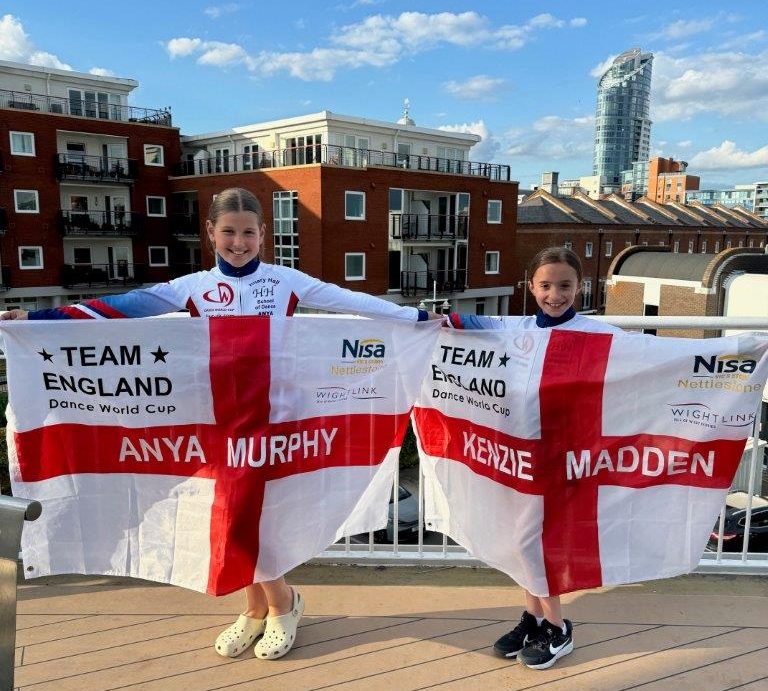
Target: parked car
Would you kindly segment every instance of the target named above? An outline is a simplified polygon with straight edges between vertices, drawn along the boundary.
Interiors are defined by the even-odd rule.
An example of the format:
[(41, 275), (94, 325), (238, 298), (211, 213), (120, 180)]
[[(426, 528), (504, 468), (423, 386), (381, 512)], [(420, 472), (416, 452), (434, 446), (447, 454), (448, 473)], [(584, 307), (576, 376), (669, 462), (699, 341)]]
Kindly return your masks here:
[[(743, 549), (746, 520), (746, 509), (726, 506), (726, 511), (724, 524), (722, 548), (723, 552), (739, 552)], [(748, 548), (749, 552), (768, 552), (768, 505), (762, 506), (753, 506), (749, 532), (749, 541)], [(707, 543), (707, 549), (711, 551), (717, 551), (719, 528), (719, 518)]]
[[(418, 539), (418, 498), (402, 485), (398, 485), (398, 543), (416, 543)], [(390, 544), (394, 542), (394, 498), (390, 497), (388, 520), (386, 528), (374, 532), (374, 542), (380, 544)], [(349, 537), (351, 542), (359, 544), (369, 542), (369, 533), (363, 533)]]

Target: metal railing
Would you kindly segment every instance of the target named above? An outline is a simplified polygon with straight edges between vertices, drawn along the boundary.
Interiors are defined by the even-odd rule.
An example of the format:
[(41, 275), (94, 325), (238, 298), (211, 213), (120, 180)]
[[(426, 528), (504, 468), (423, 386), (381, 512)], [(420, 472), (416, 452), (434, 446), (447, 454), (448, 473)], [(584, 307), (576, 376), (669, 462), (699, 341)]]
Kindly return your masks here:
[(172, 174), (177, 176), (201, 175), (252, 171), (268, 168), (315, 164), (319, 163), (344, 167), (363, 168), (375, 166), (444, 173), (485, 178), (496, 181), (511, 181), (511, 167), (507, 165), (451, 159), (428, 156), (408, 155), (392, 152), (322, 144), (304, 146), (270, 150), (261, 150), (245, 154), (212, 157), (181, 162), (172, 167)]
[(42, 512), (41, 504), (36, 501), (0, 495), (0, 689), (14, 689), (14, 681), (16, 621), (18, 558), (24, 521), (35, 521)]
[[(484, 566), (483, 562), (473, 557), (462, 547), (452, 542), (446, 535), (429, 532), (424, 520), (424, 475), (420, 466), (418, 472), (418, 525), (415, 544), (401, 544), (398, 531), (394, 526), (399, 526), (398, 503), (400, 480), (399, 468), (395, 471), (391, 520), (393, 525), (391, 543), (380, 543), (371, 532), (366, 543), (354, 543), (348, 538), (327, 548), (315, 561), (327, 563), (410, 564), (457, 566)], [(724, 543), (726, 504), (722, 507), (719, 521), (713, 528), (712, 541), (716, 541), (716, 549), (702, 553), (696, 572), (742, 575), (768, 575), (768, 552), (749, 552), (751, 520), (754, 500), (753, 491), (747, 491), (745, 504), (746, 512), (742, 549), (735, 552), (726, 551)], [(718, 330), (735, 329), (768, 331), (768, 317), (649, 317), (609, 316), (596, 318), (626, 329), (667, 329)], [(762, 471), (759, 443), (753, 443), (747, 470), (747, 489), (755, 488), (758, 469)], [(761, 427), (761, 412), (758, 408), (751, 439), (760, 439)], [(432, 544), (427, 545), (426, 536)]]
[(172, 121), (170, 109), (156, 109), (107, 103), (94, 100), (86, 100), (37, 94), (0, 89), (0, 108), (9, 108), (107, 120), (168, 126), (172, 126)]
[(171, 235), (175, 237), (187, 237), (192, 236), (200, 238), (200, 223), (199, 214), (173, 213), (169, 216), (170, 222)]
[(55, 172), (58, 180), (72, 180), (82, 182), (108, 182), (129, 183), (134, 181), (137, 175), (137, 163), (135, 159), (105, 157), (92, 155), (65, 153), (57, 153), (55, 159)]
[(466, 289), (467, 269), (445, 269), (443, 270), (409, 271), (401, 271), (401, 282), (400, 286), (401, 294), (405, 296), (412, 296), (426, 293), (435, 289), (441, 293), (450, 293), (461, 292)]
[(430, 242), (453, 242), (459, 240), (466, 240), (468, 236), (468, 228), (469, 220), (467, 216), (462, 214), (455, 215), (437, 214), (396, 213), (390, 215), (390, 230), (392, 239), (401, 239), (405, 241)]
[(6, 232), (8, 228), (8, 223), (6, 210), (0, 206), (0, 236), (3, 236)]
[(146, 265), (139, 265), (120, 260), (112, 263), (94, 264), (63, 264), (61, 270), (61, 285), (66, 288), (83, 287), (120, 287), (137, 285), (144, 282)]
[(81, 211), (61, 210), (59, 218), (61, 233), (66, 236), (136, 236), (139, 232), (141, 215), (134, 212), (118, 211)]

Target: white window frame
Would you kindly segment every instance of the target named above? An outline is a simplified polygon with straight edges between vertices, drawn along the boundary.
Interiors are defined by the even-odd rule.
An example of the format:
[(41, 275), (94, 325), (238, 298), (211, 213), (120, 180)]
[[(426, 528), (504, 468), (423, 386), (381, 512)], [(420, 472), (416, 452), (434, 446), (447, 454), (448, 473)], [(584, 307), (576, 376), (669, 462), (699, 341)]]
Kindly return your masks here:
[(585, 258), (592, 258), (593, 254), (593, 242), (591, 241), (586, 241), (585, 243), (585, 247), (584, 254)]
[[(361, 191), (351, 191), (347, 190), (345, 193), (345, 202), (344, 200), (345, 207), (344, 211), (345, 215), (345, 220), (362, 221), (366, 221), (366, 193)], [(352, 216), (348, 215), (348, 207), (347, 205), (348, 199), (353, 196), (357, 196), (362, 197), (362, 216)]]
[(613, 242), (611, 241), (606, 241), (605, 246), (605, 256), (608, 257), (612, 257), (613, 249)]
[(680, 244), (678, 240), (675, 240), (673, 246), (673, 252), (675, 253), (679, 253), (679, 246)]
[[(500, 251), (486, 251), (485, 255), (485, 259), (484, 266), (486, 275), (496, 275), (500, 273)], [(496, 258), (496, 262), (495, 271), (491, 267), (489, 271), (489, 261), (494, 254)]]
[[(487, 205), (487, 224), (502, 224), (502, 200), (494, 199), (489, 199)], [(498, 220), (492, 220), (492, 215), (491, 211), (492, 205), (498, 205)]]
[(694, 251), (694, 246), (695, 244), (693, 240), (689, 240), (688, 245), (688, 253), (693, 253)]
[(273, 192), (273, 237), (274, 263), (280, 265), (287, 266), (298, 269), (299, 265), (298, 211), (298, 190), (282, 190)]
[(581, 293), (582, 291), (582, 309), (592, 309), (593, 302), (592, 285), (592, 279), (583, 279), (582, 284)]
[(701, 253), (706, 253), (707, 249), (707, 241), (708, 240), (704, 239), (701, 244)]
[[(157, 167), (164, 167), (164, 146), (159, 144), (144, 143), (143, 147), (144, 155), (144, 164), (148, 166)], [(148, 149), (152, 148), (157, 148), (159, 151), (159, 156), (160, 162), (150, 162), (148, 159)]]
[[(37, 190), (27, 189), (14, 189), (14, 208), (16, 213), (23, 214), (39, 214), (40, 212), (39, 194)], [(19, 202), (17, 194), (21, 192), (26, 192), (34, 194), (36, 208), (33, 210), (23, 209), (19, 209)]]
[[(165, 196), (160, 196), (146, 195), (146, 212), (148, 217), (167, 217), (166, 208), (166, 200)], [(150, 200), (158, 200), (156, 199), (162, 200), (162, 213), (151, 213), (149, 208), (150, 204)]]
[[(33, 132), (17, 131), (9, 130), (10, 150), (11, 155), (30, 157), (35, 157), (36, 155), (35, 136)], [(21, 151), (14, 150), (14, 135), (27, 136), (31, 139), (31, 152)]]
[[(148, 246), (148, 262), (150, 267), (163, 267), (168, 266), (168, 246)], [(160, 263), (152, 261), (152, 254), (153, 250), (162, 250), (164, 253), (164, 260)]]
[(564, 248), (572, 251), (573, 247), (573, 242), (571, 241), (566, 241), (562, 244)]
[[(366, 255), (362, 252), (347, 252), (345, 255), (345, 281), (358, 281), (365, 280), (366, 266)], [(362, 257), (362, 275), (350, 275), (348, 271), (348, 260), (352, 257)]]
[[(22, 270), (39, 270), (44, 268), (43, 246), (18, 246), (18, 258), (19, 268)], [(30, 250), (30, 249), (39, 251), (39, 265), (31, 266), (24, 266), (22, 263), (22, 254), (23, 250)]]

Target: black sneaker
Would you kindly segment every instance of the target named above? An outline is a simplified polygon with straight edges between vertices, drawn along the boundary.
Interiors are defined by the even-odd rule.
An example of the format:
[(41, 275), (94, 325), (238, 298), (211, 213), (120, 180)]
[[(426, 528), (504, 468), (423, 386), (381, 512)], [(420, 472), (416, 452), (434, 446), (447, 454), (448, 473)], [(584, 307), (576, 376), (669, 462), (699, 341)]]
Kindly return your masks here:
[(500, 637), (495, 643), (493, 647), (496, 654), (506, 658), (515, 658), (527, 643), (531, 642), (541, 633), (535, 617), (525, 610), (517, 626), (508, 633)]
[(523, 648), (520, 652), (518, 658), (522, 664), (533, 669), (541, 670), (549, 668), (560, 658), (571, 653), (573, 649), (573, 626), (570, 620), (565, 619), (566, 633), (562, 632), (561, 628), (545, 620), (542, 622), (540, 635), (537, 639)]

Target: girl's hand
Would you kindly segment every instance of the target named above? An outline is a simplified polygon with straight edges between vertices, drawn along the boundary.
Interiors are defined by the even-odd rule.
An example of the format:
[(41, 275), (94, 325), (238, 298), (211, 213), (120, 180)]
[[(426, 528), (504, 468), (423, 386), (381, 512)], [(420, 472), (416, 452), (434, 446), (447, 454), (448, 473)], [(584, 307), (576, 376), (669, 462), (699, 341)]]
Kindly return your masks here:
[(13, 309), (0, 314), (0, 320), (26, 320), (28, 312), (22, 309)]

